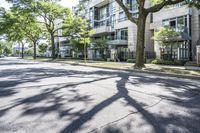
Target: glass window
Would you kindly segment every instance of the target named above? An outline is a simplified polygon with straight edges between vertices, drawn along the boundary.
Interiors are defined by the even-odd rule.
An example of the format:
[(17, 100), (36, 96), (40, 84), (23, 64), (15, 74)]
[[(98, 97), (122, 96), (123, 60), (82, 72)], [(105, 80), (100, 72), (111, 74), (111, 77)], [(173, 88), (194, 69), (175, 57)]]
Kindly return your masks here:
[(119, 21), (122, 21), (123, 20), (125, 16), (124, 12), (120, 12), (119, 15)]
[(122, 29), (118, 29), (116, 32), (116, 38), (120, 40), (128, 40), (128, 28), (124, 28)]
[(178, 17), (177, 20), (177, 26), (178, 30), (177, 28), (178, 31), (183, 31), (185, 27), (184, 21), (184, 17)]
[(105, 5), (104, 7), (100, 8), (99, 12), (100, 16), (100, 20), (101, 19), (105, 18), (107, 13), (107, 9)]
[(169, 25), (171, 27), (176, 29), (176, 19), (172, 19), (174, 20), (170, 20)]
[(115, 2), (111, 2), (110, 5), (110, 10), (113, 14), (116, 9), (116, 4), (115, 6), (116, 3)]
[(169, 26), (169, 20), (163, 20), (163, 24), (164, 28), (165, 26)]

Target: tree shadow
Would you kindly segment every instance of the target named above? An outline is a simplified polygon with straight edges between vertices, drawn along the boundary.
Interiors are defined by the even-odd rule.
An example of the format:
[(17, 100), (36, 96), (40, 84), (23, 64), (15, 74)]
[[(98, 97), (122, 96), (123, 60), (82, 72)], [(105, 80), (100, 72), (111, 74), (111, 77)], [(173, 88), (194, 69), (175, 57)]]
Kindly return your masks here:
[[(169, 118), (165, 118), (161, 116), (157, 116), (157, 115), (150, 113), (147, 109), (150, 107), (143, 107), (143, 105), (141, 104), (130, 96), (129, 97), (129, 92), (126, 86), (130, 76), (132, 76), (132, 73), (131, 75), (126, 73), (121, 72), (117, 72), (118, 76), (118, 77), (122, 78), (117, 82), (117, 87), (118, 93), (107, 99), (103, 101), (95, 106), (90, 110), (82, 115), (77, 119), (72, 122), (66, 128), (61, 131), (61, 133), (68, 133), (75, 132), (82, 127), (82, 125), (93, 118), (95, 115), (103, 109), (110, 105), (117, 100), (121, 98), (124, 98), (127, 102), (127, 106), (131, 106), (137, 110), (136, 112), (141, 114), (142, 115), (144, 120), (153, 127), (153, 132), (159, 133), (162, 132), (167, 132), (166, 127), (165, 129), (166, 124), (170, 124)], [(159, 95), (161, 96), (155, 95), (155, 96), (162, 98), (155, 104), (155, 105), (150, 106), (151, 107), (155, 106), (156, 104), (158, 104), (164, 99), (166, 100), (173, 99), (175, 105), (181, 105), (178, 103), (187, 102), (188, 102), (193, 99), (197, 97), (194, 96), (198, 95), (199, 89), (199, 85), (194, 85), (189, 82), (185, 82), (181, 84), (178, 82), (174, 84), (170, 84), (174, 82), (172, 79), (163, 79), (158, 77), (155, 79), (151, 79), (147, 77), (143, 76), (139, 75), (141, 76), (136, 76), (139, 84), (149, 84), (158, 83), (156, 82), (162, 83), (162, 86), (165, 86), (166, 89), (169, 89), (169, 91), (178, 97), (186, 97), (191, 99), (187, 100), (177, 101), (172, 98), (169, 96), (163, 97), (165, 96)], [(173, 116), (174, 119), (178, 121), (175, 126), (186, 127), (187, 127), (189, 131), (194, 131), (194, 128), (190, 130), (190, 126), (186, 126), (182, 120), (180, 121), (180, 118), (177, 116)], [(170, 87), (175, 87), (180, 88), (178, 87), (185, 89), (185, 91), (179, 92), (173, 91), (175, 90), (170, 89)], [(190, 96), (186, 95), (190, 90), (194, 94)], [(188, 89), (187, 86), (193, 86), (193, 89)], [(199, 116), (199, 112), (195, 114), (195, 117)], [(189, 117), (185, 117), (187, 118), (182, 118), (187, 121)], [(132, 83), (132, 85), (137, 85), (137, 83)], [(183, 106), (188, 109), (189, 109), (188, 106)], [(154, 94), (148, 94), (150, 95), (154, 95)], [(190, 118), (193, 119), (194, 117)], [(197, 121), (200, 122), (200, 120)]]
[[(112, 104), (114, 102), (120, 99), (124, 99), (126, 101), (126, 105), (137, 111), (132, 111), (131, 114), (139, 113), (145, 122), (152, 126), (152, 131), (156, 133), (164, 133), (169, 131), (165, 127), (171, 124), (171, 125), (182, 128), (187, 128), (183, 131), (196, 132), (200, 131), (198, 127), (200, 122), (199, 118), (200, 114), (199, 94), (200, 90), (200, 85), (197, 80), (195, 84), (189, 80), (180, 81), (180, 79), (167, 77), (152, 76), (147, 74), (112, 71), (100, 70), (85, 72), (87, 71), (81, 71), (61, 69), (43, 68), (27, 68), (27, 69), (11, 71), (9, 69), (2, 72), (1, 76), (13, 77), (18, 80), (12, 81), (1, 81), (0, 84), (0, 98), (15, 95), (23, 87), (15, 87), (18, 85), (29, 82), (37, 82), (42, 79), (53, 77), (77, 77), (84, 78), (85, 75), (92, 78), (98, 75), (98, 78), (80, 82), (71, 83), (51, 84), (57, 87), (48, 87), (38, 94), (15, 101), (15, 104), (0, 110), (0, 116), (5, 115), (10, 110), (24, 104), (22, 116), (33, 115), (39, 115), (42, 117), (52, 112), (57, 112), (60, 118), (66, 118), (71, 121), (60, 133), (71, 133), (76, 132), (101, 111)], [(87, 105), (93, 100), (92, 95), (82, 94), (77, 89), (70, 89), (79, 86), (109, 79), (117, 77), (116, 86), (117, 93), (97, 104), (89, 110), (82, 109), (74, 111), (74, 107), (64, 107), (65, 105), (77, 102), (81, 102)], [(149, 111), (149, 108), (156, 106), (163, 100), (170, 101), (172, 105), (182, 107), (190, 111), (188, 116), (184, 116), (174, 113), (168, 114), (168, 116), (163, 116)], [(141, 103), (133, 97), (130, 93), (139, 93), (152, 96), (159, 98), (159, 101), (152, 105), (146, 105)], [(168, 91), (171, 95), (167, 94), (157, 93), (150, 87), (151, 91), (145, 91), (139, 88), (146, 84), (146, 86), (155, 84), (159, 87), (162, 87), (163, 90)], [(109, 124), (103, 132), (108, 133), (119, 133), (123, 132), (119, 127), (112, 129), (112, 124)], [(72, 93), (70, 98), (66, 98), (67, 93), (63, 94), (59, 91), (63, 89), (68, 89)], [(33, 106), (39, 103), (46, 103), (50, 104), (46, 106)], [(171, 128), (172, 132), (178, 132), (177, 128)], [(36, 86), (29, 86), (39, 88), (40, 84)], [(131, 87), (127, 87), (128, 83)], [(190, 124), (194, 122), (198, 124)], [(98, 131), (97, 129), (93, 131)], [(105, 76), (107, 77), (100, 77)]]

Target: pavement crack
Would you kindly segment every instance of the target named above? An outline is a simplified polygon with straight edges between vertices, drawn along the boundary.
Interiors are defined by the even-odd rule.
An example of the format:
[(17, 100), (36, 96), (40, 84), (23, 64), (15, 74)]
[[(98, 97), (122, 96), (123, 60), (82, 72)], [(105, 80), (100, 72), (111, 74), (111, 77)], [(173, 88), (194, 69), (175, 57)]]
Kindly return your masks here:
[(152, 108), (156, 106), (161, 103), (161, 102), (165, 99), (161, 98), (157, 101), (159, 102), (154, 103), (153, 105), (147, 106), (146, 107), (136, 111), (132, 111), (132, 112), (122, 117), (111, 122), (107, 123), (103, 125), (98, 128), (92, 130), (86, 133), (92, 133), (104, 128), (108, 126), (118, 122), (134, 114), (136, 114), (148, 109)]

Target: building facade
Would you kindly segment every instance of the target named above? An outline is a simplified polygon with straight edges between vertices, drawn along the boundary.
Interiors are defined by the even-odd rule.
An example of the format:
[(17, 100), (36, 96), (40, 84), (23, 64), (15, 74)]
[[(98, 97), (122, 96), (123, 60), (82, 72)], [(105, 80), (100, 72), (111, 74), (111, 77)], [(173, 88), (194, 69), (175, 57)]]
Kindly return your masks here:
[[(154, 42), (155, 47), (154, 51), (155, 50), (157, 58), (168, 59), (170, 58), (166, 55), (173, 54), (169, 56), (171, 58), (175, 60), (195, 60), (196, 58), (196, 48), (198, 44), (200, 37), (200, 11), (193, 7), (187, 7), (189, 6), (183, 3), (181, 3), (167, 8), (165, 8), (160, 11), (156, 13), (152, 14), (152, 21), (150, 24), (150, 30), (154, 31), (159, 30), (159, 28), (167, 26), (168, 27), (175, 29), (176, 31), (181, 33), (179, 37), (175, 38), (169, 42), (168, 43), (170, 44), (169, 47), (164, 47), (160, 46), (158, 42)], [(172, 53), (170, 52), (172, 49)]]
[[(117, 58), (117, 59), (121, 61), (125, 61), (129, 58), (134, 58), (136, 49), (136, 45), (137, 29), (136, 25), (129, 21), (126, 16), (124, 12), (120, 7), (115, 1), (116, 0), (91, 0), (88, 5), (88, 12), (88, 18), (90, 21), (90, 26), (95, 30), (95, 34), (93, 35), (93, 39), (102, 39), (107, 40), (107, 42), (109, 46), (110, 58), (113, 59)], [(152, 32), (149, 27), (150, 25), (150, 17), (147, 18), (146, 38), (145, 47), (145, 51), (153, 53), (154, 49), (153, 41), (150, 37), (152, 36)], [(137, 7), (136, 0), (128, 0), (124, 2), (130, 6), (130, 11), (133, 15), (137, 15)], [(149, 6), (150, 2), (146, 2), (146, 6)], [(94, 56), (90, 56), (91, 59)]]
[[(153, 14), (149, 14), (146, 24), (145, 41), (145, 51), (147, 58), (155, 58), (153, 53), (156, 52), (156, 58), (168, 58), (164, 56), (169, 54), (169, 48), (160, 46), (157, 42), (152, 39), (155, 31), (159, 30), (159, 28), (166, 26), (173, 28), (177, 31), (181, 33), (180, 37), (169, 43), (175, 43), (178, 45), (173, 45), (173, 53), (171, 53), (170, 58), (181, 60), (194, 60), (196, 57), (196, 47), (197, 43), (200, 38), (200, 11), (193, 7), (189, 7), (183, 3), (179, 4), (165, 8), (158, 12)], [(129, 58), (134, 58), (135, 53), (136, 49), (137, 29), (136, 25), (131, 22), (126, 18), (125, 14), (118, 4), (113, 0), (91, 0), (88, 4), (86, 19), (90, 19), (90, 26), (97, 32), (93, 35), (93, 39), (102, 39), (106, 40), (109, 46), (111, 59), (118, 58), (121, 62)], [(125, 4), (129, 5), (129, 10), (133, 15), (137, 15), (137, 4), (136, 0), (124, 0)], [(91, 49), (89, 56), (92, 59), (96, 53)], [(145, 3), (146, 7), (150, 7), (150, 0)]]
[[(55, 41), (56, 55), (61, 58), (71, 57), (72, 55), (72, 48), (69, 42), (66, 37), (61, 37), (62, 35), (62, 30), (58, 30), (57, 33), (57, 37), (55, 37)], [(55, 25), (56, 23), (56, 29), (61, 28), (59, 27), (63, 27), (62, 26), (63, 21), (61, 20), (56, 20)]]

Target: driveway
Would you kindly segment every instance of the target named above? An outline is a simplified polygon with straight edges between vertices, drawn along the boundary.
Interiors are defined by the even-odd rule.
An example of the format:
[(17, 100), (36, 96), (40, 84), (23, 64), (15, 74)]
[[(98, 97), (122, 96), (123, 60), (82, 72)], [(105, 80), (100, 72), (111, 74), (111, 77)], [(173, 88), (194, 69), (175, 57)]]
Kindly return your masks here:
[(0, 133), (75, 133), (73, 132), (82, 133), (94, 132), (97, 133), (173, 133), (177, 132), (184, 133), (200, 133), (200, 80), (195, 80), (137, 73), (94, 68), (74, 65), (70, 65), (54, 63), (37, 62), (21, 60), (16, 58), (0, 58)]

